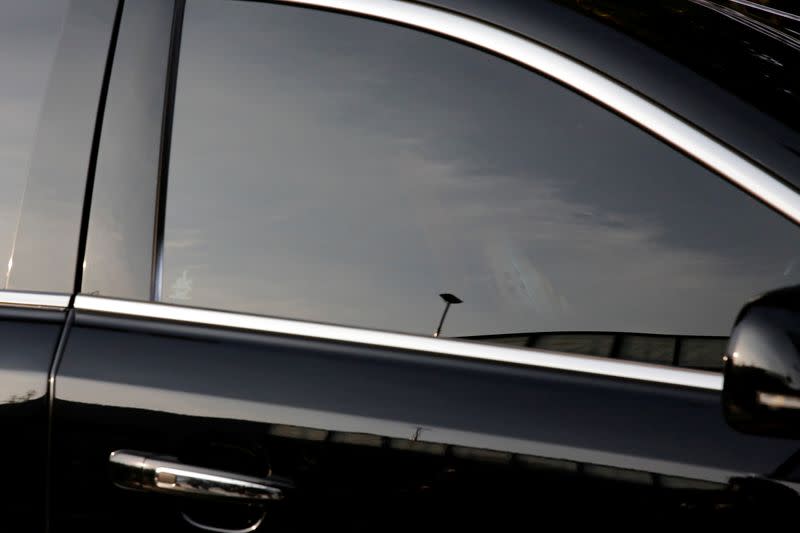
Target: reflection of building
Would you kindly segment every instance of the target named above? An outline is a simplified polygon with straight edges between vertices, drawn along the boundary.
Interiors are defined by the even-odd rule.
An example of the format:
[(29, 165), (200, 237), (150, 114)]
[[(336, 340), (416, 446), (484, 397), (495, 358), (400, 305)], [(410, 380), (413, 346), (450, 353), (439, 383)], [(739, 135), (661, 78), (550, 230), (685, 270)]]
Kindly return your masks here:
[(599, 332), (547, 332), (545, 333), (520, 333), (463, 337), (465, 339), (497, 344), (536, 348), (562, 352), (615, 358), (627, 360), (707, 370), (722, 370), (723, 363), (722, 357), (727, 344), (728, 337), (702, 336), (679, 336), (627, 333)]

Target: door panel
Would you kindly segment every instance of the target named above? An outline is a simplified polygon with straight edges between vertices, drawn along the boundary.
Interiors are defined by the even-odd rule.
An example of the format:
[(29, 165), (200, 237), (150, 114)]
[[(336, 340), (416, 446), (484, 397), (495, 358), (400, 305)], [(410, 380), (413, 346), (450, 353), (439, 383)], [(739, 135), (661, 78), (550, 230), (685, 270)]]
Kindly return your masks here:
[[(150, 524), (191, 529), (180, 516), (183, 511), (197, 521), (232, 527), (249, 521), (253, 508), (201, 502), (202, 517), (191, 499), (115, 488), (108, 472), (109, 453), (122, 449), (139, 450), (189, 464), (258, 476), (276, 475), (290, 480), (298, 486), (285, 501), (268, 505), (263, 530), (316, 528), (334, 524), (360, 529), (413, 527), (421, 521), (442, 525), (511, 522), (534, 511), (538, 516), (635, 522), (645, 515), (675, 521), (704, 519), (716, 508), (723, 518), (740, 518), (749, 511), (745, 504), (731, 506), (736, 494), (725, 485), (731, 477), (772, 472), (797, 450), (794, 442), (738, 435), (723, 423), (717, 392), (622, 380), (301, 338), (115, 317), (79, 312), (59, 370), (55, 407), (54, 525), (57, 531), (118, 528), (136, 530)], [(624, 521), (618, 513), (623, 501), (626, 508)]]
[(63, 312), (0, 307), (0, 421), (0, 454), (4, 459), (3, 480), (0, 484), (0, 531), (40, 531), (44, 529), (45, 516), (48, 413), (48, 372), (60, 337), (64, 316)]
[[(283, 6), (237, 3), (189, 2), (183, 52), (179, 53), (180, 15), (172, 27), (170, 72), (181, 58), (175, 98), (175, 155), (168, 125), (161, 129), (159, 171), (169, 166), (169, 185), (161, 174), (158, 217), (135, 217), (165, 251), (122, 244), (140, 260), (88, 259), (87, 281), (100, 280), (103, 295), (125, 296), (119, 276), (91, 273), (109, 265), (128, 280), (164, 266), (165, 300), (419, 333), (431, 332), (440, 314), (428, 304), (461, 278), (465, 304), (450, 315), (445, 335), (477, 335), (485, 342), (509, 344), (508, 332), (525, 347), (588, 346), (581, 334), (608, 331), (606, 356), (696, 365), (695, 355), (707, 349), (713, 359), (737, 307), (751, 293), (786, 282), (798, 237), (795, 226), (641, 130), (544, 78), (460, 44), (392, 25)], [(768, 481), (744, 484), (736, 479), (792, 470), (795, 442), (739, 435), (724, 425), (718, 391), (463, 358), (390, 347), (79, 310), (59, 370), (53, 409), (53, 531), (198, 530), (197, 523), (213, 530), (397, 529), (509, 525), (533, 519), (600, 525), (737, 521), (764, 515), (763, 497), (784, 511), (795, 505), (794, 489)], [(143, 472), (125, 480), (108, 457), (117, 451), (262, 480), (281, 478), (294, 485), (285, 500), (261, 505), (140, 490)], [(127, 39), (126, 44), (145, 46), (153, 80), (127, 93), (131, 102), (160, 110), (167, 53), (168, 6), (125, 4), (120, 41), (130, 9), (159, 18), (160, 25), (145, 24), (159, 40)], [(120, 173), (112, 163), (106, 167), (138, 199), (146, 198), (147, 172)], [(395, 104), (437, 103), (434, 112), (462, 107), (471, 114), (417, 112), (415, 121), (398, 120)], [(479, 213), (543, 218), (488, 230), (474, 221)], [(114, 231), (96, 241), (117, 240), (129, 229), (112, 209), (98, 219)], [(441, 230), (439, 242), (402, 237), (397, 230), (410, 222), (414, 233), (424, 225)], [(405, 189), (413, 176), (418, 185), (460, 183), (458, 190)], [(446, 229), (448, 205), (472, 224)], [(351, 45), (373, 70), (338, 68), (355, 57)], [(101, 213), (112, 196), (125, 202), (133, 196), (101, 194), (92, 214)], [(430, 149), (416, 138), (454, 141), (448, 150)], [(494, 290), (504, 299), (503, 314), (493, 313), (493, 299), (478, 297)], [(411, 160), (393, 159), (399, 145), (421, 150)], [(227, 31), (219, 28), (230, 6), (238, 17)], [(476, 88), (485, 105), (455, 97)], [(381, 155), (374, 132), (392, 134)], [(465, 259), (446, 252), (460, 242), (469, 251)], [(372, 186), (387, 202), (363, 201)], [(463, 169), (451, 163), (464, 155), (477, 158)], [(437, 90), (418, 97), (423, 77)], [(357, 173), (337, 164), (368, 161)], [(433, 60), (425, 76), (417, 76), (422, 58)], [(553, 216), (565, 213), (558, 231), (550, 235)], [(419, 262), (419, 245), (437, 260)], [(466, 85), (461, 75), (488, 69)], [(515, 168), (505, 168), (511, 152), (521, 159)], [(472, 272), (476, 257), (489, 265)], [(505, 234), (522, 244), (502, 245)], [(176, 485), (169, 473), (157, 483)], [(488, 193), (501, 195), (486, 209)], [(548, 187), (522, 187), (533, 179)], [(364, 34), (376, 45), (358, 45)], [(495, 121), (499, 135), (485, 135)], [(155, 154), (152, 134), (144, 144)], [(481, 138), (496, 140), (494, 152)], [(163, 116), (172, 115), (168, 96)]]

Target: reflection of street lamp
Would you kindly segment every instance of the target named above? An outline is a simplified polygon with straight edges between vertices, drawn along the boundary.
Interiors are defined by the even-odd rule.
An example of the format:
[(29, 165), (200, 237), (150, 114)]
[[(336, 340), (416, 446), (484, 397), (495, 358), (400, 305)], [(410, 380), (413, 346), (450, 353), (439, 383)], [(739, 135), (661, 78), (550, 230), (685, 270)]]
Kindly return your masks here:
[(449, 293), (444, 293), (439, 295), (446, 303), (446, 305), (442, 315), (438, 326), (433, 336), (438, 337), (440, 333), (445, 319), (451, 304), (457, 304), (462, 303), (461, 299), (454, 295)]

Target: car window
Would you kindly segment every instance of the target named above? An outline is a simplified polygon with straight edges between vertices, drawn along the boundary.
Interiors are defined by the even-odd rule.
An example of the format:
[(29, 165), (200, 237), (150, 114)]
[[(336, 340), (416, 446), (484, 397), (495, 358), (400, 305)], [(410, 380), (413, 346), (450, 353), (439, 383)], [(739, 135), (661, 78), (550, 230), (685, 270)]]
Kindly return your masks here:
[(161, 299), (167, 302), (430, 335), (441, 326), (441, 335), (678, 365), (681, 350), (694, 367), (715, 366), (737, 310), (754, 294), (798, 281), (800, 234), (795, 226), (700, 165), (607, 110), (544, 77), (487, 53), (420, 31), (351, 16), (296, 7), (212, 0), (189, 0), (186, 10), (177, 82), (166, 205)]
[(0, 111), (0, 288), (6, 288), (9, 266), (32, 154), (37, 132), (37, 125), (49, 78), (58, 47), (62, 27), (69, 5), (69, 0), (33, 0), (22, 2), (14, 0), (0, 0)]

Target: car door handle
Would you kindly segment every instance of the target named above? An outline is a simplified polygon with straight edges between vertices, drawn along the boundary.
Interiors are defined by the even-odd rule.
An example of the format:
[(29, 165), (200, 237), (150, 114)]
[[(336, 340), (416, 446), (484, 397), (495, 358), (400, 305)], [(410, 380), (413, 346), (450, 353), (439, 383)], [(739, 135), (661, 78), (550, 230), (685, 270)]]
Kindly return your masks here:
[(259, 478), (223, 471), (187, 465), (151, 454), (128, 450), (119, 450), (111, 453), (109, 457), (112, 480), (116, 485), (125, 488), (179, 495), (256, 502), (283, 500), (287, 491), (294, 487), (289, 481), (273, 477)]

